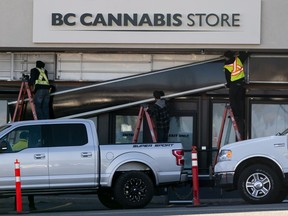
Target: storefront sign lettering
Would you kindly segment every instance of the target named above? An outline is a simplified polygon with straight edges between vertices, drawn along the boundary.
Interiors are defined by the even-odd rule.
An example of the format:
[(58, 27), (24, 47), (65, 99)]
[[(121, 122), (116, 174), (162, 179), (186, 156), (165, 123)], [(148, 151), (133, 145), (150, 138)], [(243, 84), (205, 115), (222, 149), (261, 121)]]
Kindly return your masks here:
[(237, 0), (180, 0), (176, 1), (172, 0), (147, 0), (143, 1), (127, 0), (43, 0), (33, 0), (33, 43), (61, 43), (65, 44), (70, 43), (79, 44), (83, 43), (90, 44), (115, 44), (119, 45), (128, 44), (128, 45), (139, 44), (143, 45), (148, 44), (174, 45), (213, 44), (217, 45), (222, 44), (260, 44), (261, 26), (261, 0), (242, 0), (240, 5)]
[(162, 13), (150, 14), (145, 13), (143, 14), (126, 14), (128, 13), (120, 14), (122, 13), (114, 14), (110, 13), (106, 14), (99, 13), (95, 14), (87, 13), (82, 14), (70, 13), (63, 14), (61, 13), (52, 13), (51, 18), (51, 22), (52, 26), (75, 26), (79, 25), (86, 26), (97, 26), (110, 27), (114, 26), (121, 27), (140, 27), (144, 26), (155, 27), (163, 26), (170, 27), (178, 27), (183, 26), (196, 27), (194, 26), (200, 27), (205, 26), (214, 27), (218, 26), (225, 27), (240, 27), (241, 17), (239, 13), (226, 14), (226, 13), (219, 14), (213, 13), (190, 13), (186, 15), (177, 13), (175, 14), (160, 14)]

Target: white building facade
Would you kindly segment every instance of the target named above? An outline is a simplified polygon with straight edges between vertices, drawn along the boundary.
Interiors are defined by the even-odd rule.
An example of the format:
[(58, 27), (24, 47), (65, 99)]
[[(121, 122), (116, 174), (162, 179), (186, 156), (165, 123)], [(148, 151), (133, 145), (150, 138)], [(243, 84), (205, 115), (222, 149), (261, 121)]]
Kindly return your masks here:
[[(102, 81), (130, 75), (212, 58), (216, 55), (221, 55), (225, 49), (245, 50), (270, 53), (278, 52), (285, 53), (288, 47), (286, 36), (288, 27), (282, 23), (288, 16), (285, 10), (288, 3), (284, 0), (271, 1), (265, 0), (242, 1), (240, 5), (237, 1), (224, 0), (216, 1), (209, 0), (201, 1), (182, 0), (176, 4), (172, 1), (148, 1), (138, 2), (129, 0), (101, 1), (97, 0), (93, 1), (62, 0), (58, 1), (27, 0), (23, 2), (15, 0), (1, 0), (0, 26), (1, 30), (0, 51), (0, 80), (18, 80), (22, 72), (27, 73), (34, 65), (35, 60), (40, 58), (46, 62), (46, 66), (49, 70), (51, 79), (59, 80), (88, 81)], [(11, 16), (12, 12), (16, 16)]]

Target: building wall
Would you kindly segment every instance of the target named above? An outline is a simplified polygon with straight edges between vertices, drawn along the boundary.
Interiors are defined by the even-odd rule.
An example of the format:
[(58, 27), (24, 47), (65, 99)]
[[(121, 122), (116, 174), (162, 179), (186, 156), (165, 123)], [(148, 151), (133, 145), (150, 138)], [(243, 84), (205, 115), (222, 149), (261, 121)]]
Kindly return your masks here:
[(172, 54), (145, 54), (105, 53), (84, 53), (72, 52), (68, 53), (46, 52), (0, 52), (0, 80), (7, 81), (15, 81), (20, 80), (23, 74), (30, 74), (30, 70), (35, 67), (35, 62), (38, 60), (45, 62), (45, 67), (48, 72), (48, 76), (50, 80), (61, 81), (104, 81), (129, 76), (140, 74), (146, 72), (155, 71), (187, 64), (195, 63), (201, 61), (206, 61), (219, 58), (219, 55)]
[[(124, 45), (122, 44), (33, 44), (32, 40), (33, 20), (33, 0), (27, 0), (23, 1), (15, 0), (1, 0), (0, 5), (0, 51), (23, 50), (27, 50), (35, 48), (50, 50), (62, 48), (99, 48), (97, 49), (106, 48), (136, 48), (157, 49), (161, 48), (181, 50), (182, 49), (224, 49), (228, 48), (239, 49), (261, 50), (266, 51), (267, 49), (275, 51), (283, 51), (288, 49), (288, 42), (287, 37), (288, 29), (288, 25), (283, 25), (288, 18), (287, 10), (288, 6), (288, 0), (277, 0), (273, 1), (269, 0), (262, 0), (261, 35), (261, 45), (223, 45), (211, 44), (207, 45), (203, 44), (165, 44), (159, 45), (139, 44), (135, 45), (129, 44)], [(102, 2), (108, 4), (107, 0)]]

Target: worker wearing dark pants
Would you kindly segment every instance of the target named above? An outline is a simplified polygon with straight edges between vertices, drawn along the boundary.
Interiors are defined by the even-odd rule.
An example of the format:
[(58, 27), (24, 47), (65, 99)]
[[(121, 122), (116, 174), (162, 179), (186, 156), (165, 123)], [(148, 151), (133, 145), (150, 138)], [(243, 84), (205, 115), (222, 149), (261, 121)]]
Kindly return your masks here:
[(239, 131), (240, 134), (242, 139), (244, 139), (245, 135), (245, 91), (244, 80), (240, 81), (242, 82), (235, 82), (230, 84), (229, 93), (229, 97), (230, 105), (236, 121)]
[(34, 195), (28, 195), (29, 209), (32, 210), (36, 210), (34, 199)]
[[(34, 199), (34, 195), (28, 195), (29, 209), (31, 211), (36, 210)], [(15, 208), (16, 210), (16, 196), (15, 198), (15, 202), (14, 200)]]
[(50, 89), (51, 87), (49, 83), (47, 70), (45, 68), (45, 63), (41, 61), (37, 61), (36, 63), (36, 67), (31, 69), (30, 74), (29, 85), (33, 87), (34, 89), (34, 102), (36, 110), (37, 118), (40, 119), (48, 119), (50, 118), (49, 114), (50, 112), (49, 108), (50, 96)]
[(229, 89), (229, 99), (231, 108), (233, 113), (242, 139), (246, 138), (245, 137), (245, 90), (245, 74), (243, 65), (245, 61), (248, 57), (248, 52), (240, 52), (238, 53), (230, 51), (224, 52), (225, 62), (224, 69), (227, 83), (226, 85)]

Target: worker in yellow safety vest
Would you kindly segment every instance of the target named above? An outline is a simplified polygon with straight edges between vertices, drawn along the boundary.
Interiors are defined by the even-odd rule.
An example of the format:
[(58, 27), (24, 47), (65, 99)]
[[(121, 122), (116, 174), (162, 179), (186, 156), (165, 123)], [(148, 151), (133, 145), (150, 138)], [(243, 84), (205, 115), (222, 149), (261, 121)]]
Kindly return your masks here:
[(20, 133), (22, 134), (20, 134), (18, 142), (13, 145), (12, 148), (13, 151), (18, 151), (28, 148), (28, 132), (24, 131), (22, 132)]
[(245, 84), (245, 73), (243, 65), (245, 61), (249, 56), (248, 52), (234, 52), (229, 50), (224, 53), (225, 62), (224, 64), (224, 68), (226, 80), (226, 87), (229, 88), (229, 97), (230, 105), (232, 109), (242, 139), (246, 138), (245, 137), (245, 91), (246, 93)]
[(47, 70), (45, 68), (45, 63), (41, 61), (37, 61), (36, 64), (36, 68), (32, 68), (30, 72), (30, 76), (29, 85), (33, 86), (34, 92), (34, 100), (37, 117), (39, 119), (49, 119), (49, 115), (50, 111), (49, 107), (50, 99), (50, 89), (51, 87), (49, 83)]

